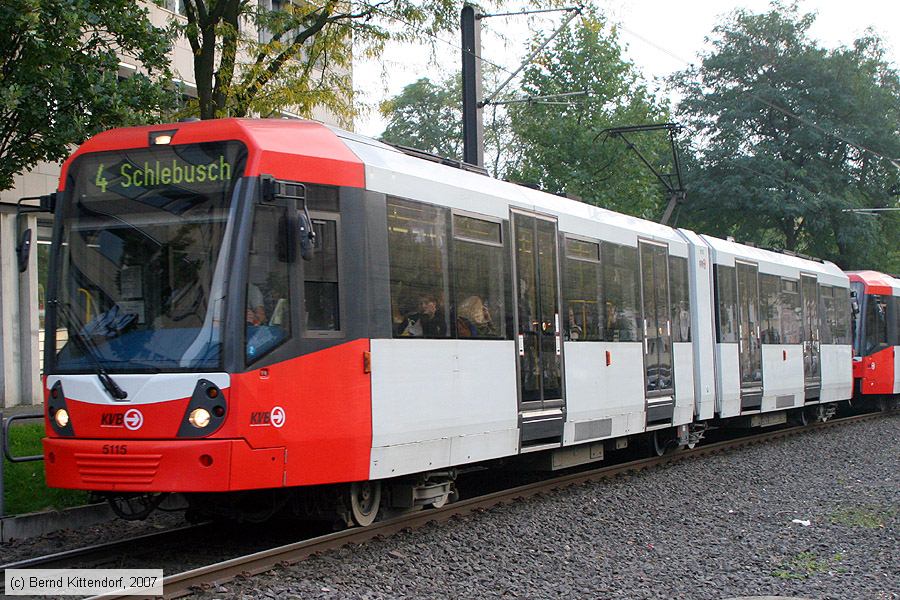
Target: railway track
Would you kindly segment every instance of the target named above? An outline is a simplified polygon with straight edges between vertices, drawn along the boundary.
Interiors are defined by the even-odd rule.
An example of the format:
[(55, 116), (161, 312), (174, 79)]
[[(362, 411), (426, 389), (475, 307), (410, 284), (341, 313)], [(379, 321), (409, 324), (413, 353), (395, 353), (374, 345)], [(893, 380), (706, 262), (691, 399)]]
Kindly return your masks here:
[[(155, 548), (175, 541), (184, 539), (183, 535), (199, 534), (208, 524), (202, 525), (191, 525), (143, 535), (128, 539), (112, 541), (59, 552), (28, 559), (0, 565), (0, 570), (42, 568), (54, 569), (67, 568), (89, 568), (105, 566), (116, 557), (134, 548), (141, 548), (139, 552), (143, 554), (152, 553)], [(4, 583), (0, 580), (0, 592)]]
[[(116, 562), (124, 555), (135, 557), (150, 554), (171, 544), (184, 540), (185, 536), (200, 535), (210, 527), (210, 523), (200, 523), (142, 535), (132, 538), (91, 545), (0, 565), (0, 571), (11, 569), (28, 569), (39, 568), (50, 569), (73, 568), (99, 568), (103, 567), (116, 568)], [(4, 581), (0, 578), (0, 594), (5, 592)]]
[[(882, 417), (885, 413), (869, 413), (803, 426), (792, 427), (709, 444), (658, 457), (633, 461), (565, 475), (452, 503), (440, 508), (419, 511), (376, 523), (366, 528), (354, 528), (272, 548), (165, 577), (164, 583), (164, 598), (175, 598), (225, 583), (235, 578), (255, 575), (275, 568), (299, 562), (313, 555), (343, 547), (350, 544), (362, 544), (374, 538), (388, 536), (407, 529), (415, 529), (433, 522), (439, 523), (513, 502), (569, 487), (612, 478), (622, 474), (639, 471), (809, 432)], [(104, 595), (103, 599), (136, 597)]]

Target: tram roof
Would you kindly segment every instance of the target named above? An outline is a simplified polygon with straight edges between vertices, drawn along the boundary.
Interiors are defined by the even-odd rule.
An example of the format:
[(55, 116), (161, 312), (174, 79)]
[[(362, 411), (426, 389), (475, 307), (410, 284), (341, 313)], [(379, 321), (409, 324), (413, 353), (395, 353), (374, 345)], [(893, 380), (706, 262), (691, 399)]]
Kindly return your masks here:
[(804, 257), (739, 243), (731, 240), (725, 240), (706, 235), (700, 235), (715, 252), (715, 263), (733, 267), (735, 261), (746, 261), (758, 264), (759, 272), (788, 277), (797, 278), (802, 273), (814, 274), (818, 276), (819, 282), (828, 285), (848, 286), (848, 278), (838, 266), (831, 262), (810, 259)]
[(64, 164), (61, 173), (59, 190), (65, 189), (68, 171), (73, 161), (85, 153), (151, 148), (150, 133), (172, 132), (171, 145), (233, 141), (241, 141), (247, 148), (249, 155), (245, 176), (268, 174), (277, 178), (329, 185), (364, 187), (364, 166), (331, 129), (321, 123), (305, 120), (273, 119), (245, 119), (229, 118), (114, 129), (97, 134), (82, 144)]
[(875, 271), (867, 270), (847, 273), (851, 281), (864, 283), (865, 289), (865, 293), (870, 294), (891, 295), (900, 296), (900, 280), (890, 275)]
[(417, 158), (379, 141), (334, 128), (336, 133), (365, 164), (367, 189), (410, 199), (440, 198), (440, 204), (456, 209), (483, 214), (497, 218), (509, 218), (509, 207), (557, 216), (561, 231), (636, 246), (638, 238), (668, 243), (674, 255), (687, 256), (687, 243), (673, 228), (650, 221), (608, 210), (573, 199), (558, 196), (469, 171)]

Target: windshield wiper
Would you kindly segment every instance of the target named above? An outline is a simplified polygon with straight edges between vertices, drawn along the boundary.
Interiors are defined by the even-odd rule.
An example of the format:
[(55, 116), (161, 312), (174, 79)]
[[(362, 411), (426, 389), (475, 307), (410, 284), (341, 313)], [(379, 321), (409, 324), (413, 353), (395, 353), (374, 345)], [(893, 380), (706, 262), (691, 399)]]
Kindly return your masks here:
[(97, 376), (103, 386), (115, 401), (121, 401), (127, 398), (128, 394), (114, 381), (105, 368), (95, 352), (97, 349), (93, 342), (83, 333), (84, 325), (71, 310), (66, 304), (55, 301), (55, 303), (62, 312), (65, 317), (74, 325), (74, 338), (76, 342), (81, 348), (84, 353), (90, 358), (94, 365)]

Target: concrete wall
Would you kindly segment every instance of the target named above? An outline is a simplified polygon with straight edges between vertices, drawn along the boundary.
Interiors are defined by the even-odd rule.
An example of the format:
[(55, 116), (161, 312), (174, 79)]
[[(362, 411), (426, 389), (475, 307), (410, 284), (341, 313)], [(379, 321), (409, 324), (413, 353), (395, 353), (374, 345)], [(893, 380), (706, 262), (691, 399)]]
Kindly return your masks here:
[[(13, 188), (0, 192), (0, 406), (7, 407), (19, 405), (40, 404), (43, 400), (40, 382), (38, 282), (37, 255), (37, 217), (33, 215), (22, 216), (17, 230), (15, 206), (19, 199), (26, 196), (40, 196), (57, 190), (60, 167), (59, 163), (39, 163), (31, 171), (15, 176)], [(184, 83), (186, 93), (193, 95), (195, 89), (193, 71), (193, 57), (188, 41), (182, 38), (175, 43), (171, 57), (173, 74)], [(24, 274), (18, 274), (15, 248), (19, 233), (29, 226), (34, 233), (29, 268)], [(171, 11), (149, 2), (142, 2), (149, 10), (151, 21), (158, 26), (164, 26), (173, 18), (182, 18)], [(323, 109), (317, 109), (313, 115), (314, 119), (330, 124), (340, 124), (335, 115)], [(121, 70), (124, 75), (141, 68), (128, 58), (123, 58)], [(178, 0), (168, 0), (167, 6), (175, 7)], [(247, 36), (258, 36), (258, 32), (247, 30)], [(271, 0), (259, 0), (270, 5)]]

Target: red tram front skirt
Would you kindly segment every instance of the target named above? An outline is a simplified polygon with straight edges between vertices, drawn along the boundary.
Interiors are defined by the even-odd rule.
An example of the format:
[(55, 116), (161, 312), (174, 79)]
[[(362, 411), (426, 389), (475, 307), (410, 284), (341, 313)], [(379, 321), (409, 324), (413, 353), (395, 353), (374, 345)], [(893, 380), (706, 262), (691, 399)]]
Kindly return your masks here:
[(284, 480), (285, 449), (281, 448), (252, 449), (244, 440), (190, 440), (178, 441), (134, 440), (99, 440), (44, 438), (43, 442), (47, 485), (51, 487), (106, 491), (139, 492), (222, 492), (249, 489), (282, 487)]

